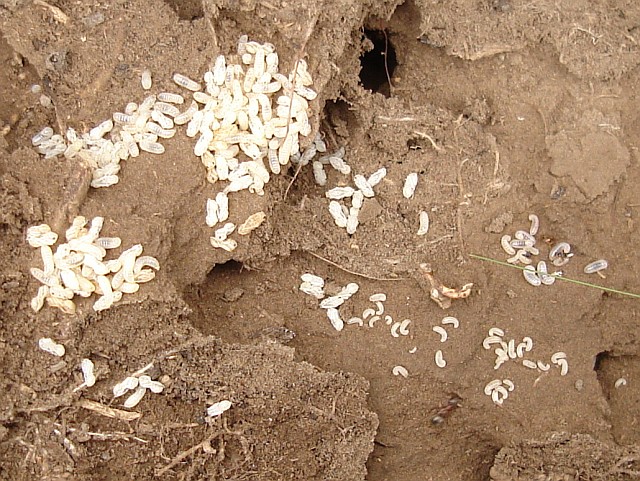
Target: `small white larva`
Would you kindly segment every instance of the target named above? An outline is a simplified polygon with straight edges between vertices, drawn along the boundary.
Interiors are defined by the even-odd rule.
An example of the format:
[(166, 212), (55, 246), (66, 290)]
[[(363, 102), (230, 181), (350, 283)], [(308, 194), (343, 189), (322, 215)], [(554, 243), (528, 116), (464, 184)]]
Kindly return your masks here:
[[(376, 315), (373, 315), (368, 321), (368, 326), (371, 328), (373, 328), (375, 324), (379, 319), (380, 321), (380, 316)], [(388, 322), (387, 324), (389, 324)]]
[(418, 174), (414, 172), (409, 174), (406, 178), (403, 187), (403, 192), (402, 190), (403, 196), (407, 199), (411, 199), (414, 195), (415, 191), (418, 181)]
[(147, 69), (146, 69), (142, 71), (141, 76), (141, 83), (144, 90), (148, 90), (151, 89), (152, 85), (152, 79), (151, 72)]
[(430, 224), (429, 216), (428, 212), (422, 210), (419, 214), (419, 228), (416, 235), (421, 236), (426, 235), (428, 232)]
[(443, 356), (442, 350), (437, 350), (434, 357), (436, 365), (440, 368), (444, 368), (447, 364)]
[(608, 264), (607, 260), (602, 259), (591, 262), (584, 267), (584, 273), (587, 274), (592, 274), (608, 268)]
[(358, 174), (353, 177), (354, 183), (359, 190), (362, 191), (363, 195), (368, 198), (374, 197), (374, 192), (372, 187), (367, 180), (363, 175)]
[(538, 360), (537, 362), (537, 366), (540, 370), (545, 372), (549, 370), (550, 369), (550, 365), (548, 363), (544, 363), (543, 361)]
[(493, 391), (499, 386), (503, 383), (500, 379), (496, 379), (491, 381), (485, 385), (484, 390), (485, 395), (490, 396)]
[(146, 388), (138, 386), (135, 392), (129, 396), (125, 401), (123, 405), (126, 408), (132, 408), (136, 406), (140, 402), (144, 396), (146, 392)]
[(508, 255), (513, 256), (517, 253), (516, 252), (515, 249), (511, 246), (510, 241), (511, 243), (511, 236), (507, 235), (503, 235), (501, 239), (501, 245), (503, 249)]
[(376, 309), (375, 313), (376, 315), (380, 315), (384, 314), (385, 309), (382, 301), (373, 301), (376, 305)]
[(65, 355), (65, 347), (61, 344), (57, 343), (50, 338), (42, 338), (38, 340), (38, 345), (40, 349), (48, 353), (58, 357), (61, 357)]
[(505, 379), (501, 382), (506, 386), (507, 386), (508, 391), (511, 392), (515, 389), (515, 385), (512, 380), (506, 379)]
[(229, 200), (228, 195), (224, 192), (220, 192), (216, 194), (215, 201), (217, 205), (217, 217), (219, 222), (223, 222), (227, 220), (229, 215)]
[(348, 220), (343, 211), (340, 203), (334, 200), (332, 200), (329, 205), (329, 211), (336, 225), (341, 228), (346, 228)]
[(140, 150), (151, 153), (156, 154), (161, 154), (165, 152), (165, 149), (163, 145), (157, 142), (141, 141), (139, 145)]
[[(400, 336), (399, 335), (398, 331), (401, 325), (401, 323), (399, 322), (394, 322), (391, 328), (391, 335), (396, 338)], [(375, 316), (378, 317), (380, 316)]]
[(346, 186), (348, 187), (336, 187), (329, 190), (325, 192), (325, 195), (328, 199), (339, 200), (353, 196), (354, 192), (354, 188)]
[(95, 385), (96, 379), (94, 372), (94, 363), (89, 359), (84, 358), (81, 362), (81, 368), (83, 375), (84, 383), (87, 387), (91, 387)]
[(383, 302), (387, 300), (386, 294), (382, 293), (375, 293), (377, 294), (373, 294), (369, 297), (369, 301), (374, 302), (380, 301)]
[(535, 361), (533, 361), (525, 359), (525, 360), (522, 361), (523, 366), (524, 366), (530, 369), (537, 369), (538, 367)]
[(235, 230), (235, 224), (230, 222), (228, 222), (219, 228), (215, 231), (214, 236), (217, 240), (221, 241), (225, 241), (230, 234)]
[(409, 374), (407, 369), (404, 367), (400, 365), (393, 367), (392, 372), (394, 376), (398, 376), (399, 375), (405, 378), (407, 378)]
[(626, 386), (627, 384), (627, 380), (624, 378), (620, 378), (615, 381), (614, 386), (617, 389), (623, 386)]
[(375, 310), (371, 308), (368, 308), (364, 310), (362, 315), (363, 319), (367, 320), (369, 317), (374, 316), (376, 312)]
[(541, 278), (537, 275), (536, 270), (533, 266), (527, 264), (523, 270), (523, 275), (526, 281), (531, 285), (536, 287), (541, 285)]
[(557, 364), (560, 359), (566, 359), (567, 356), (565, 352), (560, 351), (553, 354), (552, 354), (550, 359), (553, 364)]
[(560, 267), (566, 264), (571, 256), (571, 246), (566, 242), (561, 242), (552, 247), (549, 253), (549, 260), (551, 260), (554, 266)]
[(139, 378), (139, 386), (149, 390), (154, 393), (159, 394), (164, 390), (164, 386), (161, 382), (152, 380), (150, 376), (146, 375), (141, 375)]
[(433, 326), (432, 330), (438, 334), (440, 335), (440, 342), (444, 342), (448, 339), (448, 334), (444, 328), (440, 326)]
[(168, 92), (162, 92), (157, 95), (157, 99), (160, 101), (165, 102), (176, 104), (183, 104), (184, 102), (184, 98), (182, 95), (174, 93)]
[(503, 337), (505, 333), (504, 332), (501, 328), (493, 327), (494, 328), (490, 328), (488, 332), (488, 335), (491, 336)]
[(508, 343), (507, 353), (509, 357), (509, 358), (514, 359), (518, 356), (517, 355), (515, 348), (515, 340), (511, 339)]
[(176, 72), (173, 76), (173, 81), (178, 85), (187, 89), (195, 92), (201, 90), (200, 84), (189, 78)]
[(364, 324), (364, 322), (361, 318), (357, 317), (353, 317), (346, 321), (346, 324), (350, 325), (351, 324), (358, 324), (361, 328)]
[(327, 181), (327, 175), (325, 171), (322, 163), (318, 161), (312, 161), (312, 167), (315, 183), (320, 186), (325, 186)]
[(483, 345), (484, 349), (488, 350), (491, 349), (491, 345), (494, 344), (500, 344), (501, 342), (501, 338), (497, 336), (487, 336), (483, 341)]
[(211, 199), (207, 199), (206, 208), (206, 213), (205, 222), (208, 227), (214, 227), (218, 222), (218, 215), (217, 217), (218, 206), (215, 200)]
[(352, 206), (349, 210), (349, 215), (347, 219), (346, 231), (350, 235), (355, 233), (359, 224), (358, 217), (360, 209)]
[(441, 324), (446, 325), (453, 325), (454, 329), (457, 329), (459, 326), (459, 321), (457, 318), (450, 316), (446, 316), (441, 320)]
[(129, 390), (136, 389), (139, 383), (139, 378), (132, 376), (126, 378), (121, 382), (113, 386), (113, 391), (114, 399), (123, 395)]
[(368, 177), (367, 182), (371, 187), (374, 187), (386, 176), (387, 172), (385, 167), (379, 169), (372, 174)]
[(211, 417), (215, 417), (219, 416), (232, 407), (232, 403), (228, 400), (223, 400), (212, 405), (207, 408), (207, 416)]
[(409, 326), (412, 321), (408, 319), (404, 319), (401, 323), (399, 328), (398, 331), (400, 334), (405, 336), (409, 334)]
[(568, 369), (569, 369), (567, 360), (565, 359), (559, 359), (557, 363), (561, 370), (560, 374), (562, 375), (560, 376), (566, 376), (568, 373)]
[(321, 287), (323, 287), (325, 282), (324, 279), (316, 275), (308, 273), (304, 273), (306, 274), (301, 275), (301, 279), (305, 282)]
[(540, 223), (539, 224), (539, 219), (537, 215), (531, 213), (528, 217), (531, 223), (529, 233), (531, 236), (535, 236), (538, 232)]
[(337, 331), (341, 331), (344, 327), (344, 322), (341, 318), (339, 312), (336, 308), (327, 308), (327, 315), (332, 325)]

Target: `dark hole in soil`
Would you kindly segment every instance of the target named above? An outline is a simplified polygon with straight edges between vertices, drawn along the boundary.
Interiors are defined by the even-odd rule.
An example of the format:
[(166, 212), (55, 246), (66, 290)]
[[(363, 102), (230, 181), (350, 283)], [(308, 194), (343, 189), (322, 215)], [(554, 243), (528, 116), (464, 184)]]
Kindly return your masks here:
[(210, 281), (216, 278), (221, 277), (225, 277), (232, 276), (236, 275), (240, 273), (244, 267), (243, 263), (234, 260), (230, 260), (224, 263), (217, 264), (211, 269), (207, 275), (207, 281)]
[(177, 14), (181, 20), (192, 21), (203, 17), (203, 13), (202, 2), (195, 0), (164, 0)]
[(396, 53), (387, 33), (383, 30), (373, 30), (365, 29), (364, 34), (373, 44), (374, 48), (367, 52), (363, 53), (360, 59), (361, 65), (360, 80), (364, 88), (373, 92), (380, 93), (388, 97), (390, 96), (390, 90), (389, 79), (393, 77), (394, 70), (397, 65)]
[(594, 369), (596, 372), (599, 377), (599, 371), (601, 371), (605, 366), (606, 368), (606, 364), (612, 357), (609, 351), (604, 351), (597, 354), (596, 357), (594, 365)]

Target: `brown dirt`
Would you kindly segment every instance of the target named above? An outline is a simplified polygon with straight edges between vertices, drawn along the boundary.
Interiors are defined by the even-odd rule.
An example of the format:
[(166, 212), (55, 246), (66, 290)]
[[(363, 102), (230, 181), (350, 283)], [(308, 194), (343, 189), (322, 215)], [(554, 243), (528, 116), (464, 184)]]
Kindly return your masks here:
[[(638, 300), (563, 282), (536, 289), (525, 283), (518, 271), (470, 259), (472, 253), (504, 259), (499, 236), (528, 226), (529, 212), (541, 216), (540, 239), (570, 241), (575, 253), (565, 275), (640, 293), (638, 246), (640, 111), (640, 7), (633, 1), (536, 2), (513, 0), (339, 2), (123, 0), (113, 2), (0, 0), (0, 180), (0, 364), (4, 373), (0, 387), (0, 477), (4, 479), (151, 479), (181, 453), (197, 447), (163, 474), (161, 479), (418, 479), (483, 480), (488, 479), (636, 479), (640, 470), (637, 452), (640, 384)], [(229, 254), (211, 248), (204, 220), (204, 202), (220, 188), (208, 184), (189, 138), (179, 132), (161, 157), (146, 155), (125, 162), (118, 186), (90, 191), (78, 209), (83, 216), (105, 216), (105, 232), (122, 237), (124, 246), (139, 242), (162, 263), (159, 277), (108, 311), (96, 315), (87, 302), (70, 318), (48, 308), (35, 315), (28, 306), (37, 287), (28, 270), (39, 261), (23, 237), (27, 226), (62, 219), (79, 172), (74, 160), (42, 160), (30, 146), (30, 137), (43, 126), (88, 128), (143, 96), (138, 72), (149, 67), (157, 90), (171, 89), (174, 70), (199, 78), (216, 54), (232, 52), (239, 34), (276, 44), (284, 68), (292, 68), (302, 45), (318, 90), (313, 122), (334, 148), (344, 144), (350, 166), (366, 175), (385, 165), (389, 173), (363, 212), (363, 224), (351, 238), (332, 223), (323, 189), (315, 185), (310, 169), (302, 170), (285, 199), (293, 171), (272, 179), (263, 198), (240, 192), (231, 199), (232, 222), (263, 209), (268, 221)], [(360, 314), (375, 291), (387, 293), (386, 311), (396, 319), (413, 319), (411, 337), (393, 338), (386, 327), (332, 329), (316, 302), (296, 290), (303, 272), (316, 272), (335, 286), (358, 281), (361, 291), (341, 309), (344, 318)], [(133, 423), (110, 419), (78, 406), (81, 399), (110, 404), (112, 384), (152, 361), (169, 386), (165, 394), (146, 397), (136, 410), (144, 415)], [(533, 337), (535, 360), (561, 350), (569, 354), (569, 374), (537, 374), (511, 361), (494, 372), (492, 355), (481, 342), (493, 325), (505, 329), (509, 338)], [(427, 261), (446, 286), (474, 282), (474, 294), (444, 312), (430, 300), (416, 267)], [(487, 382), (499, 376), (513, 380), (517, 387), (500, 409), (482, 391)], [(95, 388), (71, 393), (81, 379), (77, 366), (82, 357), (93, 358), (100, 376)], [(457, 316), (462, 325), (443, 346), (431, 330), (445, 314)], [(35, 347), (43, 335), (63, 342), (68, 351), (59, 364)], [(219, 421), (203, 423), (204, 408), (226, 396), (235, 404)], [(439, 427), (430, 420), (454, 392), (464, 401)], [(611, 263), (604, 279), (583, 275), (581, 266), (602, 256)], [(408, 201), (400, 195), (403, 179), (414, 170), (422, 175), (415, 197)], [(415, 237), (418, 210), (429, 210), (433, 224), (426, 238)], [(286, 347), (264, 333), (277, 326), (291, 329), (297, 336)], [(29, 87), (37, 82), (54, 103), (44, 108)], [(449, 365), (443, 370), (433, 365), (434, 350), (442, 348)], [(392, 88), (380, 59), (386, 38)], [(399, 363), (410, 371), (407, 380), (390, 374)], [(622, 376), (629, 384), (616, 390), (612, 385)], [(363, 63), (363, 52), (373, 46), (378, 49)], [(345, 179), (332, 171), (330, 187)], [(59, 8), (68, 19), (61, 23), (52, 7)]]

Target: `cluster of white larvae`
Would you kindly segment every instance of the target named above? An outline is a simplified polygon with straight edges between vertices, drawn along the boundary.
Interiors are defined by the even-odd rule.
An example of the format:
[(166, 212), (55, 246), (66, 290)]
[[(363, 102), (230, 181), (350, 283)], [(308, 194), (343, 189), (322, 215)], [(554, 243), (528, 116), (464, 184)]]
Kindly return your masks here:
[[(504, 251), (510, 256), (506, 261), (513, 264), (524, 264), (523, 275), (526, 281), (531, 285), (537, 287), (541, 285), (552, 285), (558, 276), (563, 275), (561, 271), (549, 273), (546, 261), (539, 261), (534, 268), (531, 257), (539, 255), (540, 251), (536, 247), (536, 237), (540, 224), (538, 216), (530, 213), (529, 218), (531, 225), (529, 231), (519, 230), (515, 232), (514, 239), (508, 235), (503, 235), (501, 239), (501, 245)], [(561, 267), (567, 264), (573, 255), (570, 244), (566, 242), (558, 242), (550, 250), (548, 256), (550, 262), (557, 267)], [(601, 259), (588, 264), (583, 268), (586, 274), (598, 273), (608, 267), (608, 261)]]
[[(449, 336), (447, 331), (443, 326), (452, 325), (454, 329), (459, 328), (459, 321), (457, 318), (450, 316), (445, 316), (441, 321), (441, 326), (437, 325), (432, 328), (433, 331), (440, 336), (440, 342), (442, 343), (446, 342)], [(434, 357), (435, 363), (439, 368), (444, 368), (447, 364), (445, 359), (444, 359), (442, 350), (437, 350)]]
[[(555, 353), (550, 356), (551, 363), (547, 363), (541, 360), (534, 361), (529, 359), (523, 359), (533, 348), (534, 343), (531, 337), (524, 337), (520, 343), (516, 344), (515, 338), (507, 341), (503, 339), (505, 334), (503, 330), (497, 327), (489, 328), (488, 335), (483, 341), (483, 346), (485, 350), (490, 350), (492, 345), (497, 344), (500, 346), (495, 348), (496, 358), (494, 368), (496, 370), (500, 368), (504, 363), (510, 360), (520, 359), (523, 366), (539, 372), (546, 372), (550, 370), (552, 364), (557, 366), (560, 370), (560, 376), (567, 376), (569, 367), (566, 353), (561, 351)], [(508, 380), (492, 380), (485, 388), (485, 394), (492, 397), (494, 404), (502, 405), (503, 401), (507, 398), (509, 392), (513, 391), (514, 387), (513, 383)], [(508, 385), (507, 389), (498, 387), (503, 383)]]
[(156, 258), (149, 256), (141, 256), (143, 249), (142, 245), (137, 244), (124, 251), (115, 259), (105, 260), (107, 250), (120, 247), (121, 239), (117, 237), (99, 237), (105, 220), (103, 217), (95, 217), (87, 228), (87, 219), (78, 215), (64, 234), (67, 242), (59, 244), (54, 253), (51, 247), (58, 241), (58, 235), (46, 224), (30, 227), (27, 231), (27, 241), (32, 247), (40, 249), (44, 269), (30, 268), (31, 275), (43, 284), (31, 302), (32, 309), (36, 312), (40, 311), (46, 301), (49, 306), (58, 308), (67, 314), (75, 314), (76, 307), (72, 299), (76, 296), (89, 297), (94, 293), (100, 296), (93, 305), (95, 312), (109, 308), (125, 294), (138, 292), (140, 284), (152, 280), (160, 266)]

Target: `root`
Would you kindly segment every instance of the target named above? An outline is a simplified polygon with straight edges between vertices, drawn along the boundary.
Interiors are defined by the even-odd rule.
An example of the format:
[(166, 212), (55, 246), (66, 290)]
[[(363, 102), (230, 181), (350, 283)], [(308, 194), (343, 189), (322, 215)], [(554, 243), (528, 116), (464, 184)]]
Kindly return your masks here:
[(333, 266), (347, 273), (364, 278), (371, 280), (378, 281), (402, 281), (409, 280), (406, 278), (382, 278), (371, 276), (353, 271), (343, 267), (338, 264), (323, 257), (310, 251), (303, 251)]

